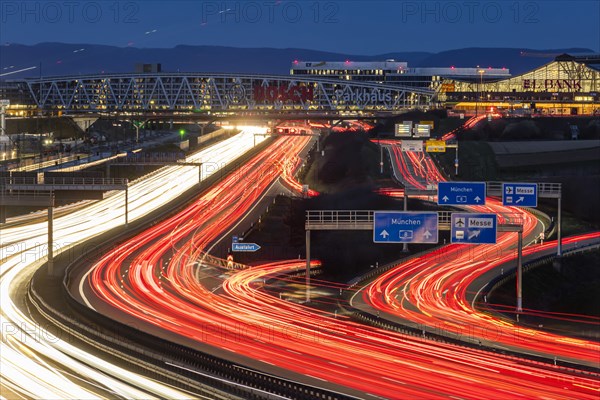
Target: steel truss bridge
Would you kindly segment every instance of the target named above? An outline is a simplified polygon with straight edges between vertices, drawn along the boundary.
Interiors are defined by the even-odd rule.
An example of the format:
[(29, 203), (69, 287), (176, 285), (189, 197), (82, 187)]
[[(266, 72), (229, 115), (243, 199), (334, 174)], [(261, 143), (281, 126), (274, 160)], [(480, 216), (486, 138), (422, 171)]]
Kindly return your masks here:
[(429, 106), (435, 93), (431, 90), (373, 83), (353, 82), (337, 79), (311, 79), (286, 76), (268, 75), (184, 73), (161, 73), (157, 74), (111, 74), (53, 77), (38, 79), (29, 79), (25, 82), (35, 103), (41, 109), (80, 113), (85, 112), (103, 113), (124, 112), (152, 112), (176, 115), (180, 114), (234, 112), (296, 113), (321, 114), (330, 112), (337, 113), (387, 113), (413, 108), (424, 108)]

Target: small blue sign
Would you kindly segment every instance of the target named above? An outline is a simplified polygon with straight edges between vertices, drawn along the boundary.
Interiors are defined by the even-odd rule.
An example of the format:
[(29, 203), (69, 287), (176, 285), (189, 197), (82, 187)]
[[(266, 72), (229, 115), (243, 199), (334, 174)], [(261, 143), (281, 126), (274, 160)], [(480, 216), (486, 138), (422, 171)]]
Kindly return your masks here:
[(438, 216), (437, 212), (411, 212), (389, 211), (376, 211), (374, 214), (374, 222), (373, 239), (375, 243), (438, 243)]
[(538, 191), (538, 187), (537, 183), (502, 183), (502, 197), (504, 206), (514, 206), (537, 207)]
[(255, 243), (232, 243), (232, 251), (235, 252), (256, 252), (262, 247)]
[(486, 186), (485, 182), (438, 182), (438, 205), (484, 205), (486, 200)]
[(238, 243), (239, 241), (239, 237), (237, 236), (232, 236), (232, 243)]
[(476, 244), (495, 244), (497, 239), (497, 215), (492, 213), (451, 213), (451, 243)]

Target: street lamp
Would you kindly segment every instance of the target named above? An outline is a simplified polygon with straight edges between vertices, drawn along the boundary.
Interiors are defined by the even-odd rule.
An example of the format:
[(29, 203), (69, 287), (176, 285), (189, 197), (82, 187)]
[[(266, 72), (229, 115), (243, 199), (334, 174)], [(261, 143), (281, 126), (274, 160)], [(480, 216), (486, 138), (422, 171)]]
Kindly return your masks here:
[(480, 99), (481, 95), (481, 91), (483, 82), (482, 83), (483, 77), (483, 73), (484, 75), (485, 71), (484, 69), (480, 69), (476, 72), (478, 72), (480, 76), (480, 79), (477, 90), (476, 107), (476, 117), (478, 114), (478, 103)]

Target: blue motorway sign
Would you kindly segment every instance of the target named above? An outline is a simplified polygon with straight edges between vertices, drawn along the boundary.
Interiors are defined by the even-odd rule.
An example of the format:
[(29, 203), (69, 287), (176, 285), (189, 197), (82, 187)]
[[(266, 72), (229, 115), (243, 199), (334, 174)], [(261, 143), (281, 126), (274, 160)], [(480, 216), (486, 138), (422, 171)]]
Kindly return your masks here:
[(438, 182), (438, 205), (484, 205), (486, 196), (486, 186), (485, 182)]
[(492, 213), (451, 213), (451, 243), (476, 244), (495, 244), (497, 235), (497, 215)]
[(238, 243), (233, 242), (235, 243), (232, 243), (232, 251), (235, 252), (255, 252), (257, 251), (262, 247), (255, 243), (242, 243), (236, 242)]
[(390, 211), (374, 211), (374, 222), (373, 239), (375, 243), (438, 243), (438, 216), (437, 212), (412, 212)]
[(502, 183), (502, 193), (503, 205), (508, 206), (514, 206), (537, 207), (538, 187), (537, 183)]

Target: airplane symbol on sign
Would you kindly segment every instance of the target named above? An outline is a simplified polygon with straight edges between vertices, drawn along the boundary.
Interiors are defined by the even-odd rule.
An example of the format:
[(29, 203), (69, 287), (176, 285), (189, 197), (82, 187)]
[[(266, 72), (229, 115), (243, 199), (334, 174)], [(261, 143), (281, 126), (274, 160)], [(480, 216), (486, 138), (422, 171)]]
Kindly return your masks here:
[(513, 194), (513, 187), (509, 186), (508, 186), (505, 188), (506, 194)]

